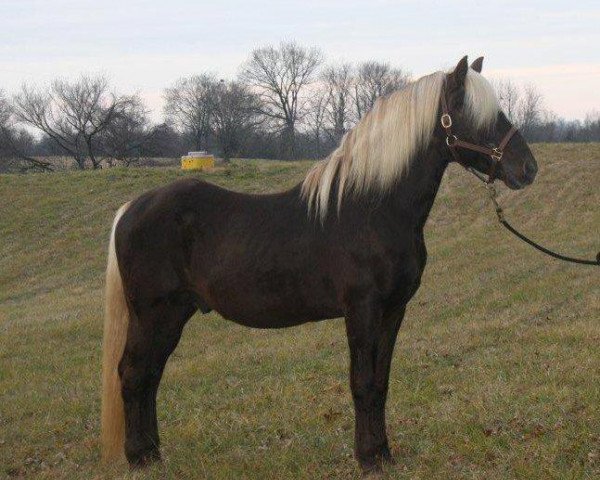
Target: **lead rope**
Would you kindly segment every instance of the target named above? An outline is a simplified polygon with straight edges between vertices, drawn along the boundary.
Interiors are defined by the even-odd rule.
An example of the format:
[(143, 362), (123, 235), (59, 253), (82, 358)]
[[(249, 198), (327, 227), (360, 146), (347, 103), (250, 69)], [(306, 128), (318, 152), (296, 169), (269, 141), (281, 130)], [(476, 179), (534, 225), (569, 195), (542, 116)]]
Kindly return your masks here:
[(494, 207), (499, 223), (516, 236), (531, 246), (544, 253), (555, 258), (568, 262), (579, 264), (588, 265), (600, 266), (600, 251), (596, 256), (596, 260), (589, 260), (571, 257), (560, 254), (548, 249), (533, 241), (517, 230), (506, 220), (503, 209), (499, 204), (497, 198), (497, 191), (494, 185), (486, 180), (484, 176), (472, 168), (468, 167), (467, 170), (475, 175), (480, 180), (484, 183), (490, 199)]

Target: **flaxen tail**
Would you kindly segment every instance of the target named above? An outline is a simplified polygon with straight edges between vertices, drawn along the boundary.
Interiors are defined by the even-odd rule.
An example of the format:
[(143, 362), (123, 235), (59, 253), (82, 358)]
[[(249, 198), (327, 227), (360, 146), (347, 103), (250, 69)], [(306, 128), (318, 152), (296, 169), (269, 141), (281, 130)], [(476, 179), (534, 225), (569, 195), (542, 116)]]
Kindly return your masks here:
[(105, 311), (102, 366), (102, 390), (101, 433), (102, 455), (104, 461), (113, 461), (124, 458), (125, 424), (123, 402), (121, 392), (121, 384), (118, 372), (118, 365), (124, 351), (129, 320), (129, 313), (126, 301), (115, 248), (115, 230), (119, 221), (129, 204), (127, 203), (117, 211), (113, 224), (110, 238), (106, 276), (105, 303)]

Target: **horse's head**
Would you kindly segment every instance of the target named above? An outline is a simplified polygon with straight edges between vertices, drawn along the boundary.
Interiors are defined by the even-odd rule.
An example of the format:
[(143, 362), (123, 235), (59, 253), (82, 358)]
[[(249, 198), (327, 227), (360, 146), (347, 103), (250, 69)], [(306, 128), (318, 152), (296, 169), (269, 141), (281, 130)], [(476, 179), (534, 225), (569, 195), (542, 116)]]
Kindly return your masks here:
[(470, 69), (465, 55), (459, 62), (453, 71), (447, 74), (442, 97), (448, 111), (449, 116), (441, 119), (442, 125), (446, 130), (448, 144), (455, 158), (466, 167), (470, 167), (481, 173), (500, 179), (511, 189), (520, 189), (532, 183), (536, 175), (538, 167), (535, 159), (523, 136), (516, 130), (500, 108), (492, 86), (480, 74), (483, 62), (483, 56), (473, 62)]

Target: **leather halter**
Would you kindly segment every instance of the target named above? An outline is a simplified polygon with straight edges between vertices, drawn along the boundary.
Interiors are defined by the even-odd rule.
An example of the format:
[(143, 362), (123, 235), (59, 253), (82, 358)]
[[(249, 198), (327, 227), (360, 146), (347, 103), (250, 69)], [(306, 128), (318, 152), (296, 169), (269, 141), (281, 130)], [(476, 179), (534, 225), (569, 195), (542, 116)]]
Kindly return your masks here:
[(452, 118), (449, 112), (446, 96), (446, 90), (445, 88), (440, 97), (441, 101), (442, 114), (440, 118), (440, 122), (446, 133), (446, 143), (455, 161), (468, 169), (472, 170), (469, 166), (462, 161), (457, 150), (459, 148), (470, 150), (489, 156), (493, 160), (486, 183), (493, 183), (496, 178), (497, 168), (502, 160), (504, 150), (518, 129), (512, 126), (500, 142), (497, 147), (490, 148), (485, 146), (474, 144), (460, 139), (452, 133)]

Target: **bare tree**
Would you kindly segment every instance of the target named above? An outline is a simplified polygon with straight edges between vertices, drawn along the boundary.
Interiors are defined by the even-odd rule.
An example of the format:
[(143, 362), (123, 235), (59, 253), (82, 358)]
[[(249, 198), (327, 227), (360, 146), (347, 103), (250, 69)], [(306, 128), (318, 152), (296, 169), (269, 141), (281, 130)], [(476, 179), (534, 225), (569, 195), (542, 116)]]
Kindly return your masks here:
[(325, 112), (326, 120), (330, 127), (329, 134), (334, 142), (339, 142), (349, 127), (351, 120), (352, 110), (353, 67), (349, 64), (343, 64), (336, 67), (332, 66), (328, 67), (323, 73), (322, 77), (327, 93), (327, 100)]
[(45, 91), (23, 85), (20, 94), (15, 97), (16, 115), (19, 120), (42, 131), (75, 160), (79, 168), (84, 169), (88, 158), (94, 168), (100, 168), (100, 163), (96, 150), (96, 139), (122, 110), (127, 107), (129, 97), (118, 97), (109, 91), (108, 80), (102, 76), (94, 77), (82, 76), (77, 82), (70, 82), (59, 80), (53, 82), (50, 88)]
[(224, 161), (229, 161), (232, 155), (239, 153), (245, 137), (257, 123), (258, 100), (255, 94), (251, 93), (245, 85), (235, 81), (229, 82), (221, 81), (219, 86), (216, 90), (211, 103), (211, 130), (217, 143), (221, 150)]
[(528, 85), (524, 88), (522, 100), (519, 102), (517, 114), (517, 124), (525, 137), (529, 138), (535, 126), (540, 123), (543, 112), (544, 114), (543, 101), (543, 95), (532, 85)]
[(529, 133), (528, 139), (532, 141), (536, 141), (553, 142), (557, 141), (559, 134), (559, 128), (560, 120), (556, 114), (548, 110), (544, 110), (541, 115), (541, 117), (535, 127), (535, 132)]
[(354, 90), (353, 94), (357, 119), (360, 120), (373, 106), (376, 100), (379, 96), (386, 95), (405, 86), (410, 80), (410, 74), (398, 68), (393, 68), (387, 63), (383, 63), (375, 61), (362, 62), (358, 67), (354, 85)]
[(519, 89), (511, 79), (501, 79), (493, 82), (492, 83), (496, 91), (501, 108), (511, 122), (516, 122), (520, 101), (521, 103), (521, 95)]
[(179, 79), (172, 87), (166, 89), (163, 96), (165, 101), (164, 111), (168, 119), (172, 121), (180, 131), (191, 138), (195, 149), (200, 150), (206, 148), (208, 135), (210, 130), (211, 98), (218, 83), (215, 77), (209, 74), (201, 74)]
[(12, 158), (12, 152), (11, 145), (14, 134), (11, 120), (12, 116), (12, 109), (7, 100), (2, 90), (0, 90), (0, 159), (5, 160)]
[(291, 42), (282, 44), (276, 48), (271, 46), (255, 49), (252, 53), (249, 60), (244, 64), (240, 77), (243, 82), (255, 89), (260, 97), (260, 112), (273, 121), (282, 134), (283, 144), (283, 155), (287, 158), (294, 158), (296, 151), (295, 138), (297, 125), (307, 113), (308, 103), (301, 98), (304, 88), (314, 81), (317, 70), (322, 61), (322, 56), (320, 51), (314, 48), (308, 49)]
[(493, 82), (499, 101), (501, 107), (511, 122), (517, 126), (528, 140), (537, 140), (540, 138), (551, 139), (556, 137), (558, 129), (558, 120), (555, 115), (544, 108), (544, 101), (543, 96), (534, 85), (528, 85), (523, 88), (518, 87), (511, 79), (500, 79)]
[(324, 137), (326, 126), (326, 114), (328, 103), (329, 92), (325, 87), (321, 87), (312, 92), (309, 111), (306, 117), (306, 123), (309, 128), (309, 134), (311, 135), (314, 146), (314, 156), (319, 157), (323, 155), (323, 149)]
[(142, 154), (143, 147), (145, 143), (149, 142), (155, 131), (151, 126), (148, 117), (148, 112), (139, 96), (135, 95), (127, 98), (123, 106), (114, 116), (112, 120), (101, 134), (98, 141), (99, 145), (99, 149), (105, 157), (121, 161), (125, 166), (129, 166), (139, 160)]
[(23, 169), (48, 170), (52, 170), (50, 163), (33, 157), (30, 153), (32, 151), (35, 140), (31, 134), (23, 129), (17, 128), (14, 119), (14, 112), (12, 107), (0, 89), (0, 159), (6, 162), (14, 160), (19, 160)]
[(12, 108), (5, 96), (4, 92), (0, 89), (0, 125), (4, 126), (8, 124), (12, 114)]
[(184, 154), (187, 146), (184, 141), (181, 134), (169, 125), (164, 123), (152, 127), (152, 133), (142, 145), (142, 155), (146, 157), (156, 157), (177, 158)]
[(587, 113), (584, 121), (583, 128), (582, 136), (585, 141), (600, 141), (600, 111), (592, 111)]

